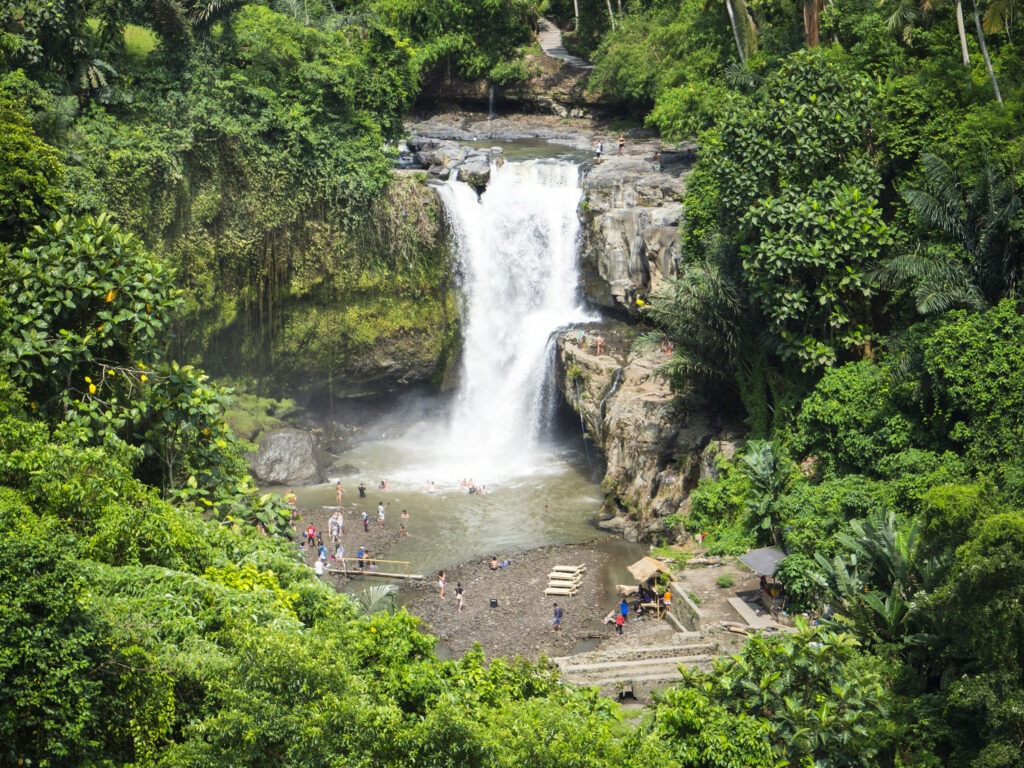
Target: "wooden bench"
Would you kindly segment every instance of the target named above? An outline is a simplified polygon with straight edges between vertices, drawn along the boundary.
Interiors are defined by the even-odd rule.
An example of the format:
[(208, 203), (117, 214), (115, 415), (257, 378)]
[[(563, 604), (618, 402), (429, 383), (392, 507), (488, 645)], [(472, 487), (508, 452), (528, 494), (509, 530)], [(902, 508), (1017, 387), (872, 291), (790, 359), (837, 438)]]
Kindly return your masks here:
[(581, 574), (586, 571), (586, 564), (582, 564), (577, 566), (573, 565), (566, 566), (560, 565), (553, 566), (553, 571), (558, 572), (564, 572), (577, 574)]

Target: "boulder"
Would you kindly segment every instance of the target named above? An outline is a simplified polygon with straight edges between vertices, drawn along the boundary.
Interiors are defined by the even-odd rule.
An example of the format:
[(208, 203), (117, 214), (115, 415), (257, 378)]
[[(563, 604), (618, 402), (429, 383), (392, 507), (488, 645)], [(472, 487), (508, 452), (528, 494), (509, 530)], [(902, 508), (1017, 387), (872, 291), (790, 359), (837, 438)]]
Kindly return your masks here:
[(326, 479), (320, 463), (320, 453), (313, 435), (308, 431), (291, 428), (283, 428), (269, 431), (261, 437), (257, 452), (248, 456), (252, 474), (259, 482), (270, 485), (308, 485), (322, 482)]
[(460, 180), (468, 184), (476, 190), (478, 194), (483, 192), (490, 178), (491, 168), (491, 159), (489, 151), (475, 152), (467, 156), (465, 160), (452, 168), (456, 171)]

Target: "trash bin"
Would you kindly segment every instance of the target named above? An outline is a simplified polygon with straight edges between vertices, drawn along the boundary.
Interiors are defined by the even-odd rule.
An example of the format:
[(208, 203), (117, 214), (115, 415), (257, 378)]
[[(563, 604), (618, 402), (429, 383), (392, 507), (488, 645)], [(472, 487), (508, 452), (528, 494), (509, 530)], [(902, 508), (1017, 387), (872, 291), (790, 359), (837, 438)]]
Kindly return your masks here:
[(489, 603), (491, 608), (495, 608), (498, 607), (498, 600), (495, 598), (490, 598), (490, 602)]

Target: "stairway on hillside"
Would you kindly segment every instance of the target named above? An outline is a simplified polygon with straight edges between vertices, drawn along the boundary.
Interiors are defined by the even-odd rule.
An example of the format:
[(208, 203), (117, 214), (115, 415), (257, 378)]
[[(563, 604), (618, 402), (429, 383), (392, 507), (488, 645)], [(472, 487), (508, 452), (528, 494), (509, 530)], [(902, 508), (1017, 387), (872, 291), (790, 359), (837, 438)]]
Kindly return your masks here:
[(593, 65), (584, 60), (570, 54), (564, 46), (560, 30), (549, 20), (542, 18), (538, 22), (538, 42), (546, 55), (564, 62), (577, 69), (584, 70), (593, 69)]
[(700, 638), (698, 633), (678, 634), (679, 642), (661, 645), (639, 646), (624, 642), (620, 648), (606, 643), (602, 649), (575, 655), (549, 659), (558, 667), (565, 681), (576, 685), (597, 686), (607, 695), (614, 695), (624, 688), (649, 690), (681, 679), (679, 666), (696, 666), (703, 670), (709, 669), (713, 660), (719, 653), (716, 644)]

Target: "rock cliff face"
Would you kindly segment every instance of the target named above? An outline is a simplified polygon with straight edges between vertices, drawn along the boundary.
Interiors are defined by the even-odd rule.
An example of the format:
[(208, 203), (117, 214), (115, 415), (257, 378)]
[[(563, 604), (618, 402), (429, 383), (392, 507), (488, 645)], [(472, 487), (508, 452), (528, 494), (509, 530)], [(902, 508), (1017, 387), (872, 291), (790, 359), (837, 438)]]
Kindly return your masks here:
[(599, 306), (635, 312), (637, 299), (644, 299), (664, 278), (676, 276), (678, 260), (678, 226), (683, 210), (681, 200), (685, 187), (685, 177), (695, 155), (693, 147), (674, 152), (662, 152), (653, 144), (630, 146), (630, 154), (606, 156), (600, 163), (590, 163), (583, 176), (584, 201), (581, 205), (581, 216), (584, 226), (583, 287), (588, 298)]
[(613, 114), (621, 109), (622, 104), (602, 94), (587, 90), (588, 72), (556, 59), (537, 53), (528, 53), (524, 58), (524, 64), (529, 76), (524, 80), (506, 85), (495, 85), (484, 79), (464, 80), (438, 78), (425, 84), (418, 101), (420, 106), (434, 109), (442, 105), (505, 114), (553, 115), (562, 118), (577, 118), (595, 115)]
[[(589, 437), (601, 448), (608, 468), (601, 485), (606, 494), (601, 527), (621, 532), (630, 541), (649, 539), (666, 529), (664, 518), (674, 514), (685, 516), (689, 508), (689, 494), (701, 478), (714, 475), (713, 454), (723, 452), (732, 456), (735, 431), (723, 427), (712, 404), (674, 396), (658, 368), (667, 358), (659, 351), (640, 353), (631, 350), (632, 327), (617, 321), (593, 327), (567, 330), (558, 338), (559, 386), (569, 404), (582, 416)], [(600, 354), (596, 344), (599, 337), (604, 344)]]

